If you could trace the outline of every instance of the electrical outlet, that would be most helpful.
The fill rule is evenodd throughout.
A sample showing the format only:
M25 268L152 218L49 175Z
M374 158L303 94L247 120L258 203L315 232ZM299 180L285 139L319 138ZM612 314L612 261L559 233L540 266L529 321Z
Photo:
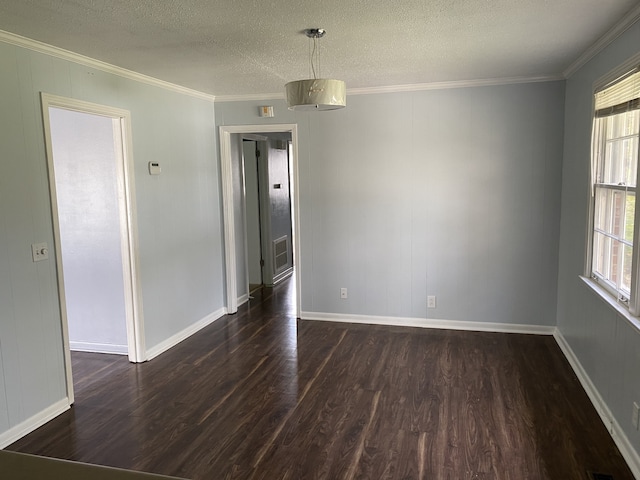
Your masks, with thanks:
M436 308L436 296L428 296L427 299L427 308Z
M340 298L343 299L347 299L348 297L348 293L347 288L344 288L344 287L340 289Z
M634 402L633 405L632 420L632 424L637 431L639 429L639 427L640 405L636 402Z

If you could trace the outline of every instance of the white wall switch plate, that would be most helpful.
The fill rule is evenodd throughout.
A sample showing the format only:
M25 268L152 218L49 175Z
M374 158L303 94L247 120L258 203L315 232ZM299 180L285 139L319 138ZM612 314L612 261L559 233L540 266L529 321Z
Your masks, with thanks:
M161 167L159 163L157 162L150 162L148 163L149 173L151 175L160 175L161 173Z
M347 299L348 297L348 293L347 288L344 288L344 287L340 289L340 298L343 299Z
M36 262L48 259L48 247L47 243L40 243L31 245L33 262Z
M637 431L639 427L640 406L637 402L634 402L633 405L632 420L632 424Z
M427 299L427 308L436 308L436 296L428 296Z

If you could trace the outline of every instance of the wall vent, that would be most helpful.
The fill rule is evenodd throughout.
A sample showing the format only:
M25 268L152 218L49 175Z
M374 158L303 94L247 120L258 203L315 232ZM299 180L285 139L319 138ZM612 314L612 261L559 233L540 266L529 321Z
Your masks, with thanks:
M274 273L275 276L288 268L289 264L288 258L289 246L288 237L286 235L274 241L273 242Z

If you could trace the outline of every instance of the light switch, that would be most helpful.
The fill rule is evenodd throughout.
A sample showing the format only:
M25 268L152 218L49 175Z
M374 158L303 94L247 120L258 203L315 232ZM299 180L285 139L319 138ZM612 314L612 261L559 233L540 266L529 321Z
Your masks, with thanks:
M159 163L157 162L150 162L148 163L149 173L151 175L160 175L161 173L161 167Z
M36 262L48 259L48 247L47 243L40 243L36 244L31 244L32 250L32 254L33 262Z

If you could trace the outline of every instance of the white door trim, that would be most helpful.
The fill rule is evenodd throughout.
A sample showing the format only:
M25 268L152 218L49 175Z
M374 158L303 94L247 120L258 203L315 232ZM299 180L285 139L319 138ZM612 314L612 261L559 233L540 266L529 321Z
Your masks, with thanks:
M71 404L74 400L67 312L63 272L60 229L58 211L49 111L49 107L57 108L109 117L120 124L122 135L122 157L117 170L121 225L121 238L123 263L127 336L129 361L140 362L147 360L144 339L142 308L142 298L139 277L137 221L136 217L134 171L133 166L131 132L131 116L129 111L49 94L42 92L41 96L44 127L54 234L58 289L62 327L68 397Z
M234 224L234 212L231 143L231 134L254 134L287 132L291 133L293 155L292 164L294 187L294 196L292 204L292 211L295 231L293 236L294 254L294 264L297 271L296 280L296 316L300 319L301 280L300 267L301 269L299 237L300 239L299 224L298 149L297 124L272 124L270 125L253 125L219 126L223 203L223 218L225 249L225 257L227 313L236 313L238 308L236 279L237 275L236 254Z

